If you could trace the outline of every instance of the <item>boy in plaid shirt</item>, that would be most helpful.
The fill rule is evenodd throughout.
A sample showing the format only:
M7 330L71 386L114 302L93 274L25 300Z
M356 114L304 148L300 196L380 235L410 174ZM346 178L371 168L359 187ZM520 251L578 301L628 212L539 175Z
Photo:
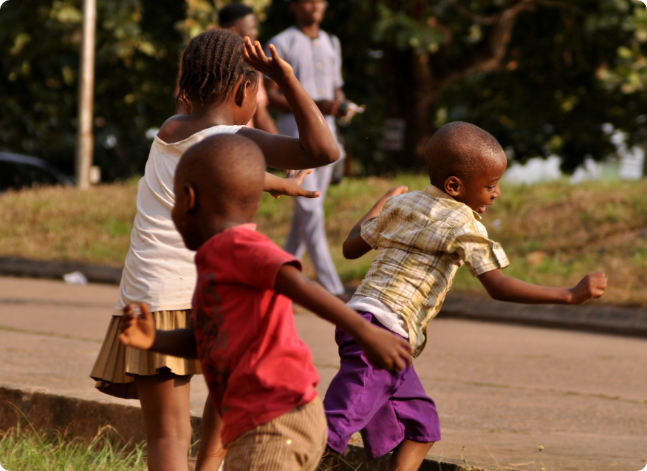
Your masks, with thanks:
M343 245L344 256L348 259L358 258L373 249L377 252L368 272L348 305L370 322L408 340L416 357L425 349L427 325L438 314L458 268L465 264L473 276L477 276L490 295L497 300L537 304L583 304L592 298L601 296L606 286L606 276L602 273L587 275L575 287L568 289L542 287L504 276L500 270L510 265L500 244L489 239L480 215L500 196L498 182L506 168L507 160L504 151L493 136L476 126L462 122L453 122L442 127L432 136L425 150L425 159L431 183L421 191L408 192L403 186L390 190L354 227ZM342 454L352 433L361 431L367 457L375 458L394 450L389 470L417 470L433 443L440 439L439 421L434 402L426 394L412 366L397 373L374 369L367 361L356 342L337 328L336 337L341 359L340 370L331 383L323 401L329 429L328 448Z

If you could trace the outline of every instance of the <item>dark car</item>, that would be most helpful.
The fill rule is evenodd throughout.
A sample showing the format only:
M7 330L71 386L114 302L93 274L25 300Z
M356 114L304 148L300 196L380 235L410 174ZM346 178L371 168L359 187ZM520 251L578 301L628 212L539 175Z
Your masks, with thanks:
M5 152L0 152L0 193L12 189L17 190L28 187L56 185L73 186L74 182L71 178L61 173L42 160L38 158Z

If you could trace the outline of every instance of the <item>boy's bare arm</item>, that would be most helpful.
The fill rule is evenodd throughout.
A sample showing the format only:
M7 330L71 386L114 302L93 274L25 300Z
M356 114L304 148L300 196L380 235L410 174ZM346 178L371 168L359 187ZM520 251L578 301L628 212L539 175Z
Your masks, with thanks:
M603 272L586 275L575 287L568 289L547 287L536 285L503 275L501 268L481 274L478 278L493 299L504 301L531 304L573 304L578 305L583 304L593 298L601 297L607 285L607 279Z
M383 329L373 326L318 284L308 279L295 267L291 265L285 265L279 270L275 284L275 291L286 296L317 315L331 322L349 334L357 341L369 361L374 367L390 370L397 369L399 370L411 365L411 348L408 342Z
M351 230L347 238L344 242L342 248L343 254L346 259L356 259L369 252L372 248L361 236L361 225L367 220L378 215L382 209L387 199L393 196L399 195L407 192L408 188L405 186L399 186L389 190L385 195L381 197L375 205L369 211Z
M140 304L141 315L134 315L132 304L124 307L120 327L119 341L125 345L183 358L197 359L197 351L194 333L192 328L178 329L167 331L156 330L154 320L147 303Z
M280 58L274 46L269 46L271 58L266 56L257 40L253 45L249 38L245 38L243 54L245 61L272 79L279 86L288 105L295 118L299 134L299 138L272 135L258 130L245 128L239 132L252 140L262 149L268 165L275 168L288 169L302 169L323 166L336 161L340 155L340 150L321 112L296 78L290 65Z

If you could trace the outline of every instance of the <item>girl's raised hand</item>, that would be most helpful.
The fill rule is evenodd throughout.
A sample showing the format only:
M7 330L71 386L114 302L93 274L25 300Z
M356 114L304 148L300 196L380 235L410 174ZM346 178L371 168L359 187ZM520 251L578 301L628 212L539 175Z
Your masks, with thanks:
M252 43L249 37L245 37L243 54L244 60L260 72L266 75L276 82L279 83L293 75L293 69L287 62L280 58L273 44L269 45L271 57L268 58L262 48L260 42L256 41Z
M154 319L146 303L140 304L141 315L135 315L131 304L123 308L123 314L120 325L120 330L119 341L124 345L130 346L144 350L150 349L155 339L155 324Z

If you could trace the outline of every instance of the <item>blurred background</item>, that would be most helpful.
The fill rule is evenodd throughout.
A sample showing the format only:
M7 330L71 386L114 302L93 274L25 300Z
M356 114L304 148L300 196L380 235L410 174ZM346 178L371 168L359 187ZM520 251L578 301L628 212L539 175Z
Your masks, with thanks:
M367 105L367 112L342 131L353 162L353 174L370 175L420 170L423 145L437 127L451 120L469 120L493 133L513 159L522 163L534 157L559 157L558 168L570 173L589 159L588 172L603 171L591 164L629 156L627 175L637 179L643 172L642 146L646 139L647 9L640 1L499 0L331 0L322 27L341 38L346 93L353 102ZM94 128L95 139L94 164L100 167L103 182L141 174L154 131L174 110L173 92L179 54L187 39L206 29L216 27L216 10L230 2L219 0L126 0L99 2L97 11ZM0 150L40 157L65 174L73 175L82 15L80 0L9 0L0 10ZM282 0L247 0L261 19L261 41L268 39L294 22L288 4ZM543 170L553 175L556 161ZM617 168L605 172L618 175Z

